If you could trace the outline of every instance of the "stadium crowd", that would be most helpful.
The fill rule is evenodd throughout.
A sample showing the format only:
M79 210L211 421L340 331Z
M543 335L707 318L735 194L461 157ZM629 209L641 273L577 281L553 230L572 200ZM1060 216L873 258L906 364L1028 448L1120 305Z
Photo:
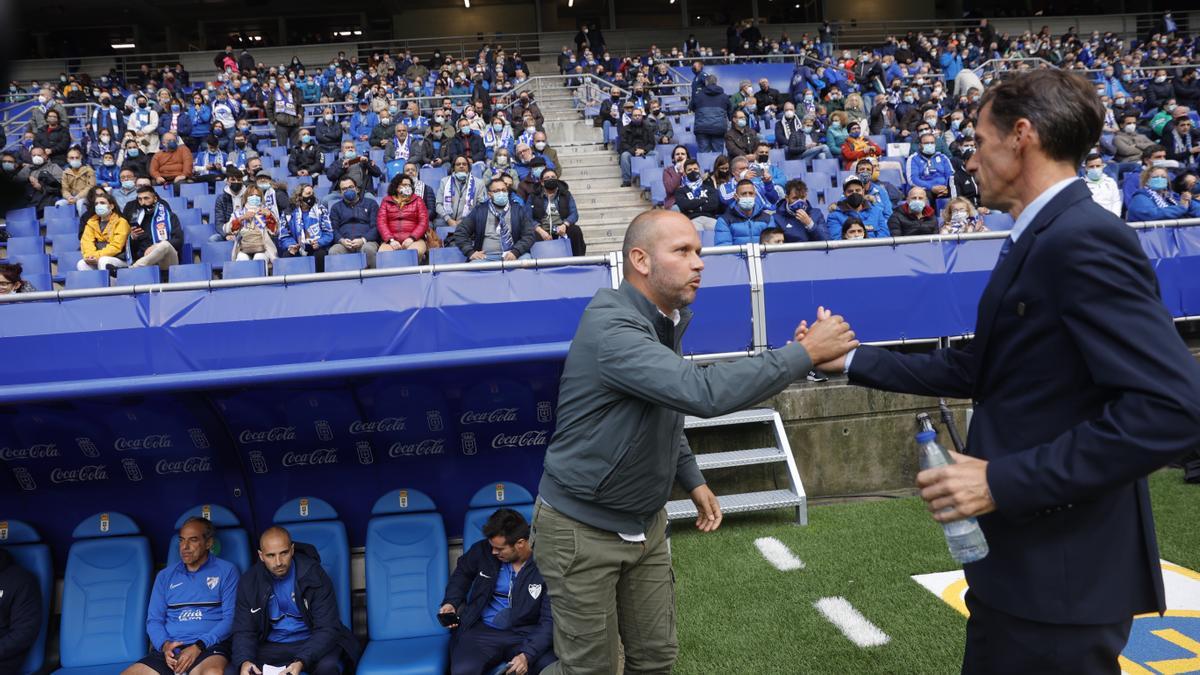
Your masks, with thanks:
M519 88L529 75L522 55L486 44L474 58L378 52L365 59L342 53L328 63L268 65L230 47L214 57L215 79L196 83L181 64L143 65L137 75L63 73L57 83L9 84L9 102L35 97L27 129L2 151L0 175L21 185L24 203L41 211L57 205L74 207L80 222L80 270L153 265L163 271L182 261L184 238L233 241L232 260L312 256L319 272L327 255L361 252L372 267L379 252L410 250L424 262L431 247L456 246L469 261L527 258L535 241L566 239L574 256L587 251L575 201L533 93ZM1093 81L1107 111L1105 134L1080 171L1099 203L1134 222L1200 216L1196 181L1200 148L1197 37L1183 34L1168 13L1156 33L1133 40L1110 33L998 33L985 19L965 30L894 35L874 49L834 50L829 24L812 36L767 38L751 21L729 26L727 45L715 51L691 37L681 45L624 56L611 54L598 27L584 27L557 59L577 102L619 155L623 184L662 182L661 206L682 211L717 244L743 244L782 232L785 242L984 231L989 214L965 165L975 149L974 120L981 91L1013 68L1055 67L1078 71ZM764 78L742 81L732 94L717 84L717 66L782 60L796 63L785 92ZM179 206L185 192L207 222L180 222Z

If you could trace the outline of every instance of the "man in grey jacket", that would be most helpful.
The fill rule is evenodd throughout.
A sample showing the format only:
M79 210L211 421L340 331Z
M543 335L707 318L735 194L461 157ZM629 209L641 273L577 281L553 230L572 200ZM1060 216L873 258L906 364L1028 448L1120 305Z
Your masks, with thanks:
M542 672L605 675L618 671L618 649L623 645L626 673L670 673L677 654L673 578L666 540L666 504L674 479L689 492L698 510L697 527L706 533L718 528L722 519L720 505L701 475L683 432L684 414L711 417L738 410L781 391L831 354L844 354L858 344L847 324L824 310L810 330L805 321L796 330L794 343L753 357L701 367L680 356L680 340L693 314L686 308L695 298L704 265L699 255L701 244L693 224L683 213L658 210L642 213L628 226L623 247L625 281L619 290L599 290L583 314L564 367L560 388L557 430L547 451L534 522L535 553L552 598L557 664Z

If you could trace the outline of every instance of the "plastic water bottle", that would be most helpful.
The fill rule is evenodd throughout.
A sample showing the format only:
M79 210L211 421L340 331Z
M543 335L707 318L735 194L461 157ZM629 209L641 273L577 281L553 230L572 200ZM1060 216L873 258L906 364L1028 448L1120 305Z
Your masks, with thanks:
M989 549L983 531L974 517L943 524L944 532L951 557L961 564L978 561L987 556ZM953 464L953 460L949 455L936 441L936 433L928 416L923 413L917 417L920 428L916 436L919 452L919 462L922 470Z

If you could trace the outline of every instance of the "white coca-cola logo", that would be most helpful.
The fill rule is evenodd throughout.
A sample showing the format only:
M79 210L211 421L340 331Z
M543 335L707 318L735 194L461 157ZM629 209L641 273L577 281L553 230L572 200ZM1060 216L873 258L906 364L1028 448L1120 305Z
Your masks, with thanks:
M290 441L295 440L296 436L295 426L285 427L280 426L268 430L256 431L247 429L242 431L238 438L240 443L245 444L272 442Z
M11 461L52 458L60 456L60 452L55 443L50 443L46 444L37 444L24 448L10 448L8 447L0 448L0 460Z
M51 470L50 477L51 482L56 484L74 482L86 482L103 480L107 480L108 477L105 465L87 465L72 469L64 469L58 468Z
M163 459L158 461L155 467L156 473L162 475L184 473L193 473L208 472L212 471L211 458L204 456L195 456L179 460L171 460Z
M491 444L492 449L543 446L547 445L548 439L548 432L536 430L532 430L519 434L508 435L504 434L499 434L494 437Z
M389 417L374 421L367 421L357 420L350 425L349 430L349 434L358 434L381 433L403 431L405 428L406 418L402 417Z
M318 449L308 452L289 452L284 454L281 464L284 468L293 467L327 465L338 463L338 452L336 448L330 448L326 449Z
M154 449L164 449L173 447L170 434L157 434L155 435L149 435L142 438L130 438L120 437L114 443L114 448L119 451Z
M440 455L445 453L445 440L440 438L438 439L427 439L414 443L409 444L397 442L391 445L388 452L389 457L395 458L402 457Z
M460 419L460 423L464 425L473 424L512 422L517 421L517 408L499 408L489 411L467 411L463 413Z
M178 617L178 621L182 622L193 621L199 621L204 619L203 610L199 609L188 609L181 611Z

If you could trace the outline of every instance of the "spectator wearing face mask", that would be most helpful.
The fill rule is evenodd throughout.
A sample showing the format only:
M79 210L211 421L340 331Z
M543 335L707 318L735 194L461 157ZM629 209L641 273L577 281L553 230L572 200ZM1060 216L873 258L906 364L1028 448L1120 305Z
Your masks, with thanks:
M65 118L60 116L56 110L52 109L45 115L45 124L42 129L34 134L33 144L43 149L48 160L62 166L66 164L66 155L71 146L71 139L69 130L62 122Z
M342 143L342 151L340 155L340 161L336 160L327 168L325 173L330 182L336 185L342 179L347 177L352 179L357 187L367 192L374 192L374 179L382 177L384 173L369 156L360 155L354 141L347 140Z
M181 101L177 99L169 99L164 109L159 115L158 133L160 138L165 140L166 134L171 133L178 140L187 138L191 132L191 118L188 112L184 111Z
M18 183L26 185L26 198L30 205L40 209L57 203L61 198L63 168L54 163L47 160L46 150L36 146L31 149L31 162L17 173Z
M883 154L882 149L862 132L860 123L852 120L847 127L847 137L840 149L840 154L845 170L853 169L859 159L879 157Z
M124 213L127 205L136 199L136 175L131 169L120 169L118 175L118 184L111 189L111 193L116 203L117 209Z
M1200 130L1195 129L1192 119L1186 116L1177 117L1175 125L1163 133L1163 145L1166 150L1167 158L1178 162L1181 167L1188 169L1194 169L1200 166Z
M77 265L77 270L107 270L115 276L115 269L126 267L125 253L130 231L129 224L116 209L113 200L106 196L99 196L94 206L95 213L87 222L80 240L80 249L82 256Z
M772 220L775 227L781 232L786 243L791 243L828 240L828 236L824 214L808 201L808 187L802 180L794 179L787 182L785 187L786 197L777 204Z
M303 177L320 175L325 167L325 159L324 155L317 146L315 139L309 129L305 128L299 131L297 143L290 151L288 155L288 170L291 175Z
M303 114L298 94L287 77L280 75L265 102L266 114L274 125L276 144L283 147L288 147L294 144L300 127L303 122Z
M956 197L949 200L944 208L941 216L942 222L940 233L944 235L963 234L989 231L984 225L980 214L969 200L963 197Z
M898 187L879 180L879 172L874 159L865 158L858 161L855 166L856 174L862 183L867 200L880 208L885 221L891 217L895 203L902 201L905 197Z
M498 114L492 117L491 123L481 136L489 159L493 159L497 151L504 150L510 154L515 147L515 140L511 128L502 116Z
M369 137L368 143L371 148L386 148L391 142L395 136L397 128L402 127L408 132L408 127L399 123L399 121L389 108L385 108L379 113L379 123L372 130ZM396 108L393 104L392 108Z
M529 204L532 220L535 225L535 234L541 240L547 241L565 237L571 242L572 256L581 256L586 254L586 245L582 231L577 224L579 216L575 201L567 183L559 178L557 171L547 168L542 175L542 190L532 195Z
M224 176L226 163L226 155L219 149L219 141L216 136L211 135L202 139L194 156L192 178L194 182L203 182L211 185Z
M518 173L512 161L512 153L505 149L501 148L495 154L488 163L487 167L483 173L483 177L486 179L508 175L513 179L514 183L519 181Z
M121 149L119 144L115 139L120 136L114 136L108 129L102 129L94 141L88 143L86 162L94 167L101 166L104 153L111 153L114 159L120 154Z
M920 138L920 152L909 156L905 165L905 173L910 184L924 188L934 198L950 197L950 185L953 179L954 169L948 157L936 150L936 138L932 132L926 132Z
M1091 192L1094 200L1103 207L1119 217L1122 210L1122 195L1114 179L1104 173L1104 162L1101 156L1095 152L1088 155L1084 162L1085 176L1085 183Z
M837 157L841 157L841 147L849 136L847 127L848 121L848 117L844 111L834 111L829 116L829 125L826 131L825 142L832 156Z
M458 134L446 145L443 158L451 158L464 155L471 164L477 161L486 162L487 158L487 153L480 135L472 131L469 120L465 116L457 121Z
M368 267L375 268L375 257L379 247L379 232L377 222L378 204L373 200L366 197L352 178L345 176L338 181L337 199L330 208L330 219L334 232L334 243L329 250L330 255L360 252L365 254Z
M704 180L697 159L687 159L684 164L684 172L681 183L674 192L674 203L678 210L690 219L698 230L714 230L717 219L725 208L721 200L719 187L711 181ZM724 165L727 173L728 159Z
M621 129L620 135L619 160L622 177L621 187L630 187L632 180L632 158L646 156L653 152L656 145L652 130L644 124L644 109L634 108L629 125Z
M102 94L99 99L99 105L94 109L89 117L87 129L91 139L99 139L102 133L108 133L110 142L115 138L119 138L124 134L125 126L125 120L117 108L113 105L111 96L107 94Z
M924 188L914 186L908 191L907 199L896 208L888 220L888 230L892 236L910 236L936 234L939 230L936 217L936 213L929 201L927 193Z
M61 191L63 203L75 206L78 213L83 213L85 200L88 193L96 184L96 175L94 169L82 162L82 153L78 147L73 147L67 153L67 166L63 171L61 180L62 186Z
M850 218L857 219L864 229L867 238L885 238L891 236L887 223L879 206L866 199L862 182L855 174L844 179L843 186L844 199L830 206L830 212L826 219L826 223L829 239L842 239L844 227Z
M463 155L453 159L452 173L442 178L436 193L436 216L435 227L455 227L479 204L487 199L486 182L472 175L470 162Z
M539 157L545 160L547 169L554 169L561 175L563 170L556 150L548 144L546 133L539 131L534 134L532 146L535 157ZM650 121L647 119L647 125Z
M675 204L675 193L684 180L684 170L685 162L689 159L688 150L684 145L678 145L672 150L671 163L664 168L662 174L662 180L666 195L662 208L671 209Z
M255 186L246 188L243 209L232 217L227 228L227 234L232 235L234 243L231 260L261 260L270 261L278 257L278 251L274 240L279 228L279 221L274 213L265 206L262 191Z
M502 179L493 179L488 186L488 201L478 205L460 222L453 236L453 240L470 262L497 261L510 261L529 256L529 252L535 240L534 226L528 209L511 202L508 187Z
M1138 131L1137 124L1138 118L1136 114L1124 115L1121 121L1121 127L1114 136L1113 141L1115 150L1114 161L1122 165L1122 172L1139 168L1143 151L1154 144L1153 140Z
M183 244L184 234L177 217L166 202L162 200L150 186L138 188L136 201L128 203L122 213L130 228L128 244L130 260L134 261L131 267L155 266L165 273L171 265L179 264Z
M57 112L59 121L68 119L66 110L62 103L54 97L53 91L48 88L42 88L39 93L36 105L31 109L29 130L35 134L43 130L47 124L46 115L51 111Z
M760 203L754 181L743 179L736 184L734 203L717 219L714 233L715 245L738 245L757 242L763 230L772 226L771 216Z
M867 233L866 226L862 220L854 215L845 220L844 226L840 239L847 240L857 240L867 238Z
M737 110L733 115L733 125L725 134L725 152L731 156L739 156L752 154L759 141L757 133L749 125L749 118L744 110Z
M315 123L315 134L317 143L320 150L325 153L336 153L341 143L344 129L335 116L333 108L328 106L323 109L320 117Z
M412 250L416 252L420 261L424 261L427 255L428 247L425 237L429 227L429 215L422 196L416 193L413 179L405 173L400 173L393 178L388 187L388 195L383 199L377 212L377 225L380 241L379 251Z
M1143 171L1140 177L1140 189L1134 193L1129 202L1126 220L1130 222L1139 222L1200 217L1200 203L1194 199L1191 192L1177 193L1171 190L1167 168L1151 166Z
M163 146L161 150L155 154L150 163L149 171L150 175L156 184L182 183L190 178L194 170L194 159L191 152L186 146L179 143L178 138L174 132L168 132L162 136Z

